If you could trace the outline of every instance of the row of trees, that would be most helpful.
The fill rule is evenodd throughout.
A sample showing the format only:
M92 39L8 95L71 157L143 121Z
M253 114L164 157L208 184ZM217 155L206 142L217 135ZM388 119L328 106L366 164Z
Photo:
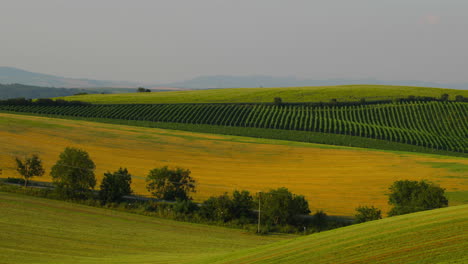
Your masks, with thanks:
M57 191L66 198L77 199L85 199L91 197L97 182L94 171L96 167L94 163L87 152L78 148L68 147L59 155L58 161L52 166L50 174ZM150 171L146 179L147 183L147 188L156 198L164 200L191 200L190 192L195 192L195 181L190 175L190 171L180 168L170 169L166 166L161 168L156 168ZM105 172L100 188L99 196L103 202L115 202L120 200L124 196L132 193L131 187L131 175L126 168L119 168L116 172ZM26 159L15 158L17 171L24 179L24 185L26 186L31 178L37 176L42 176L45 172L40 158L35 154L25 158Z
M151 90L149 89L147 89L143 87L138 87L136 91L140 93L141 92L151 92Z
M253 223L258 216L254 211L255 205L261 201L262 205L261 211L265 224L271 226L298 225L297 216L310 213L308 202L303 196L293 194L286 187L259 194L255 197L245 190L233 192L231 196L226 193L222 195L210 197L200 205L196 204L192 201L191 193L195 192L195 181L190 175L190 170L179 168L171 169L165 165L164 167L150 170L146 178L147 190L157 199L168 201L174 201L172 208L177 214L188 215L196 215L210 221L224 222L224 223L236 220L245 223ZM124 196L132 194L131 186L132 176L126 168L120 168L114 172L106 172L101 183L97 198L93 191L97 183L94 171L96 167L86 150L68 147L59 156L58 161L52 166L50 174L53 180L56 192L63 198L80 200L94 197L99 199L102 204L121 202ZM42 162L36 154L22 160L16 157L17 170L24 178L26 187L32 177L43 175L45 171L42 166Z
M86 151L75 148L68 147L60 154L59 159L51 169L50 174L56 187L56 191L65 198L76 199L86 199L93 195L93 190L97 182L94 172L96 166ZM114 202L118 201L124 196L132 193L131 186L131 176L126 168L121 168L113 173L108 172L104 174L99 193L99 198L104 202ZM23 159L15 158L17 171L24 179L24 186L26 187L30 179L36 176L42 176L45 172L40 158L35 153L29 157Z
M21 106L28 105L49 106L84 106L91 105L91 103L79 101L69 101L61 99L40 98L35 100L31 99L27 99L23 97L19 97L21 98L13 98L2 100L0 100L0 105L23 105Z
M150 170L146 178L147 190L159 200L174 201L171 208L179 215L200 217L207 220L221 222L239 221L243 223L251 223L255 222L260 213L264 224L268 226L305 226L312 223L302 216L311 213L308 202L304 196L291 193L287 188L280 188L252 196L247 190L235 191L230 195L227 193L209 198L199 205L192 201L191 193L195 192L196 181L190 176L190 170L179 168L171 169L166 166ZM132 176L126 168L120 168L114 172L105 172L97 197L93 190L97 183L94 171L96 166L86 151L75 148L67 147L60 155L58 160L52 168L50 173L58 194L67 199L87 199L94 197L100 200L102 204L122 202L124 196L132 194L131 184ZM388 215L393 216L448 206L448 201L444 195L444 189L435 184L425 181L404 181L395 181L390 187L389 202L393 207ZM17 170L25 179L25 187L33 176L42 176L45 172L40 159L36 154L23 160L16 158ZM363 206L356 208L355 222L359 223L379 219L383 216L381 210L374 207ZM316 227L321 225L326 216L323 212L317 212L314 216L312 222Z
M448 102L450 95L446 93L440 96L439 98L435 97L425 96L418 96L410 95L406 97L401 97L390 99L382 99L383 97L379 99L368 100L364 97L359 99L359 101L342 101L336 98L332 98L329 102L309 103L316 106L348 106L357 105L380 104L390 103L413 102L418 102L437 101ZM273 105L279 106L286 105L291 103L284 103L282 97L275 97L273 100ZM455 102L468 102L468 98L467 98L462 95L456 95L454 99ZM292 103L294 104L305 104L303 103Z
M388 216L396 216L421 211L429 210L448 206L448 200L445 196L445 190L436 184L423 180L419 181L402 180L396 181L389 187L389 204L393 206L392 209L388 212ZM365 206L356 208L355 221L359 223L380 219L382 218L381 210L372 206L371 207Z

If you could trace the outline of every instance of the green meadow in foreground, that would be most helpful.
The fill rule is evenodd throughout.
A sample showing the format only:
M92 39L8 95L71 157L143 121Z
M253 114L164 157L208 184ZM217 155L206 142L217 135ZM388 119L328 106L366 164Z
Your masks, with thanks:
M201 263L351 263L468 263L468 205L463 205L405 215L351 226L279 242L210 259L204 259Z
M239 230L179 222L91 207L59 201L51 200L0 192L0 263L16 263L20 264L29 263L183 263L196 260L203 257L213 256L241 249L250 248L267 243L271 243L287 236L259 236Z
M0 263L452 263L456 262L461 263L468 261L468 235L466 231L468 227L468 205L457 206L390 218L342 228L306 236L293 238L285 236L258 236L237 230L177 222L57 201L7 193L0 194Z
M158 104L173 103L249 103L272 102L274 97L281 97L284 102L328 102L332 99L336 99L339 101L357 101L363 97L370 101L386 99L397 97L420 96L440 97L443 94L449 94L449 99L453 100L457 94L468 97L468 90L464 90L433 88L422 87L400 86L368 85L344 85L342 86L300 87L276 88L239 88L198 90L143 93L113 94L93 94L62 97L62 99L71 100L76 100L100 104L139 104L154 103Z

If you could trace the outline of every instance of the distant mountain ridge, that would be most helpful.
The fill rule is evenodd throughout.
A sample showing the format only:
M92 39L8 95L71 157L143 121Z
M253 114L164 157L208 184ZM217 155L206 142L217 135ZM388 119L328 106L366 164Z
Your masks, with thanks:
M99 87L128 88L140 86L157 90L203 89L220 88L262 87L290 87L313 86L328 86L354 84L367 84L408 86L431 87L437 87L459 89L468 89L468 83L440 83L410 80L408 81L386 81L374 79L329 79L325 80L305 79L294 77L278 77L263 75L240 76L222 75L200 76L188 80L163 84L155 82L155 83L132 82L126 81L111 81L73 78L69 78L40 73L36 73L10 67L0 67L0 84L12 84L17 83L35 86L73 88L92 88Z
M29 99L44 98L53 97L68 96L81 93L99 93L96 91L89 90L78 88L62 88L42 87L34 86L19 84L0 84L0 100L6 99L17 98L25 98Z
M341 85L364 84L387 85L406 86L429 87L460 89L468 89L468 83L455 84L439 83L420 81L385 81L373 79L332 79L324 80L302 79L294 77L277 77L261 75L243 76L215 75L217 76L201 76L185 81L166 84L166 86L173 87L196 89L219 88L234 88L247 87L251 88L258 87L293 87L316 86L330 86Z
M15 84L17 83L26 85L47 87L68 88L84 88L107 87L112 87L125 88L142 86L139 83L122 81L109 81L85 79L68 78L46 74L31 72L11 67L0 67L0 84Z

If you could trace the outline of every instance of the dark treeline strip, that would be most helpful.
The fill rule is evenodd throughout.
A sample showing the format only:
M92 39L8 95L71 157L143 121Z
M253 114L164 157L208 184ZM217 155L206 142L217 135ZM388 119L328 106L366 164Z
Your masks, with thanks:
M71 105L78 106L91 105L91 104L87 102L77 101L69 101L61 99L57 99L55 100L48 98L40 98L35 100L29 99L23 98L25 97L21 97L19 98L12 98L4 100L0 100L0 105L2 105L9 106L7 105L16 106L32 106L36 105L45 106L73 106Z
M360 106L365 105L388 104L411 102L449 102L449 94L444 94L439 98L435 97L423 96L393 97L364 97L355 101L351 101L343 100L343 98L336 99L332 99L328 102L283 102L281 98L277 97L274 101L270 103L260 102L256 103L252 102L248 103L196 103L199 105L224 105L228 104L237 105L265 105L298 106L321 107ZM47 96L37 96L32 98L40 98L36 100L26 99L31 97L21 96L17 96L15 97L7 97L8 99L0 100L0 105L29 105L34 104L39 101L43 105L52 105L65 104L66 101L76 104L91 104L87 102L75 101L71 101L60 99L53 100L45 97ZM75 92L78 94L97 93L97 91L80 89L50 88L57 90L63 89ZM461 95L456 95L451 102L468 102L468 98ZM177 105L192 105L192 103L178 103ZM128 105L126 104L98 104L101 105ZM166 105L164 104L147 104L150 105ZM0 84L0 88L6 85ZM144 105L142 104L134 104L137 105Z

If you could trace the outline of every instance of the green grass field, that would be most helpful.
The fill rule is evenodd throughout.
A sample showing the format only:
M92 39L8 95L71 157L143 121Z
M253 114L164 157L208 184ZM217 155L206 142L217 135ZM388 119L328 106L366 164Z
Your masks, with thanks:
M243 249L250 248L284 239L291 236L256 236L239 230L185 223L91 207L75 204L20 195L0 192L0 263L122 263L182 263Z
M390 218L333 230L263 246L252 249L244 250L227 255L204 260L198 263L280 263L284 264L291 263L468 263L468 222L468 205L460 206L422 212Z
M468 205L452 207L385 219L301 237L281 236L276 235L258 236L231 229L178 222L58 201L7 193L0 193L0 263L211 263L465 263L468 259L468 235L466 231L468 227Z
M345 85L343 86L307 87L273 88L240 88L181 91L142 93L116 94L91 94L87 95L62 97L62 99L71 100L76 100L101 104L131 104L156 103L160 104L167 103L246 103L273 102L274 97L281 97L284 102L327 102L334 98L340 101L357 101L364 96L367 100L386 99L396 97L406 97L410 95L438 97L445 93L449 94L452 101L456 95L462 95L468 98L468 90L462 90L420 87L398 86L370 85Z

